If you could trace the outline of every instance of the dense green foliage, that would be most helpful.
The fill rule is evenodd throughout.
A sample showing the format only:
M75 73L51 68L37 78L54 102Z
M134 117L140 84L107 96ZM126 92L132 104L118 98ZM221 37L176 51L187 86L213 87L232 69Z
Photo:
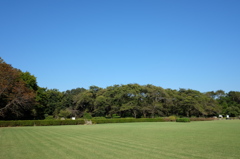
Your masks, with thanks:
M83 119L71 120L53 120L48 118L53 116L48 116L47 119L43 120L25 120L5 121L0 121L0 127L6 127L25 126L43 126L62 125L80 125L84 124L84 120L92 119L91 120L93 124L113 123L120 123L139 122L175 122L173 121L181 122L200 121L211 121L215 119L213 118L182 118L174 119L171 117L151 118L116 118L108 119L101 117L87 118L86 115Z
M162 122L167 121L169 120L164 120L164 118L136 118L138 119L132 118L128 118L130 119L126 118L126 119L122 118L120 119L113 119L99 120L101 119L97 120L92 120L93 122L97 124L108 123L121 123L136 122Z
M7 127L24 126L45 126L62 125L75 125L84 124L84 121L81 119L77 120L27 120L11 121L0 121L0 127Z
M133 159L156 159L163 158L167 159L178 158L187 159L192 158L196 159L211 158L225 158L238 159L240 155L239 147L240 130L239 126L240 120L218 120L220 121L202 122L191 122L187 124L182 124L174 122L150 122L132 123L110 124L99 124L90 126L78 125L58 126L22 127L0 128L0 150L0 158L3 159L43 159L74 159L78 158L97 159L124 159L128 158Z
M178 89L180 90L165 89L161 87L148 84L148 85L131 84L121 85L115 85L103 88L92 86L88 89L78 88L61 92L56 89L50 89L38 87L36 78L28 72L22 72L19 70L6 63L0 58L0 120L43 119L49 115L55 117L53 118L83 117L84 113L88 113L93 117L120 118L124 117L145 118L150 118L174 116L183 117L206 117L217 116L218 114L229 115L232 117L236 117L240 115L240 92L230 91L228 94L221 90L214 92L210 92L202 93L196 90L188 89Z
M176 122L190 122L190 119L188 118L178 118L177 117Z

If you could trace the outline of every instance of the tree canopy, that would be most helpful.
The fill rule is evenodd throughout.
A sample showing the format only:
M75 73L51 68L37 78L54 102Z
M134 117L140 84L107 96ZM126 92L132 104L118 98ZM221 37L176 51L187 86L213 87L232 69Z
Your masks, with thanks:
M95 117L109 117L114 116L141 118L139 117L150 118L165 116L169 116L173 115L191 117L191 116L204 117L214 116L220 114L234 116L240 116L240 92L235 91L231 91L227 93L221 90L202 93L196 90L179 88L179 90L165 89L161 87L148 84L149 85L140 85L135 83L131 84L109 86L105 88L101 88L97 86L90 86L89 89L81 88L77 88L61 92L57 89L50 89L39 87L35 76L31 75L30 72L23 72L6 63L1 57L0 60L0 119L3 120L28 119L44 119L45 116L51 115L55 117L83 117L84 114L88 113Z
M35 94L34 90L31 88L27 80L29 78L25 76L27 78L23 78L23 74L20 70L14 68L10 65L6 63L1 59L0 66L0 119L17 119L26 117L27 116L25 115L30 113L33 105L34 105L35 99L34 101ZM29 76L30 79L30 74Z

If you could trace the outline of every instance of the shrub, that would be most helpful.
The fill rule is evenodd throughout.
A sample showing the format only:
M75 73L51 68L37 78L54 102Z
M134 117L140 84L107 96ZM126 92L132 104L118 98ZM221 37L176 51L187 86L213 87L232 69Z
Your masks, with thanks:
M21 120L17 121L0 121L0 127L7 127L22 126L33 126L34 124L34 120Z
M180 118L176 119L176 122L190 122L190 119L188 118Z
M104 119L106 120L102 119L98 120L93 119L93 121L92 119L93 123L99 124L106 123L120 123L135 122L162 122L164 121L163 118L136 118L138 119L132 118L114 118L112 119Z
M55 118L52 116L47 116L46 115L45 120L53 120Z
M18 120L20 121L0 121L0 127L6 127L23 126L44 126L61 125L75 125L84 124L84 120L20 120L22 121Z
M26 120L24 121L18 121L18 126L33 126L34 125L34 121L32 120Z
M176 116L170 116L168 117L170 121L176 121Z
M88 120L92 119L92 117L90 113L84 113L83 118Z
M119 116L115 116L112 118L122 118Z
M103 119L107 119L104 117L94 117L91 119L97 119L95 120Z
M63 117L66 118L70 116L71 114L71 112L66 109L64 110L60 110L59 115L58 113L59 117Z
M190 118L191 121L208 121L217 120L214 118L207 118L201 117L199 118Z
M113 113L112 118L122 118L116 114L114 114Z
M133 117L126 117L123 119L136 119Z

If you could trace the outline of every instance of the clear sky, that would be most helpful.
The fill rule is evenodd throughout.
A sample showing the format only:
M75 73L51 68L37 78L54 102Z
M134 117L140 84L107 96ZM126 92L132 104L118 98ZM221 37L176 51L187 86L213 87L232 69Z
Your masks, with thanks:
M116 84L122 84L137 83L142 85L151 84L165 88L177 89L182 88L198 90L202 92L219 90L230 91L240 91L240 0L20 0L0 0L0 56L8 63L14 67L29 72L37 77L38 85L49 89L56 88L62 91L79 87L89 88L89 86L94 85L104 88Z

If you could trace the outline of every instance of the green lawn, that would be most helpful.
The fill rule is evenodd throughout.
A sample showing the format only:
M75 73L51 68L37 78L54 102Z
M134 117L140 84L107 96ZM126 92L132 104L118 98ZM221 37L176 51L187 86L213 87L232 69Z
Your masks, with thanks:
M171 122L131 123L107 124L92 125L58 126L18 127L0 128L0 159L85 159L93 159L97 158L102 159L143 159L166 158L209 158L213 159L222 158L240 158L240 120L223 120L221 121L213 121L182 123Z

